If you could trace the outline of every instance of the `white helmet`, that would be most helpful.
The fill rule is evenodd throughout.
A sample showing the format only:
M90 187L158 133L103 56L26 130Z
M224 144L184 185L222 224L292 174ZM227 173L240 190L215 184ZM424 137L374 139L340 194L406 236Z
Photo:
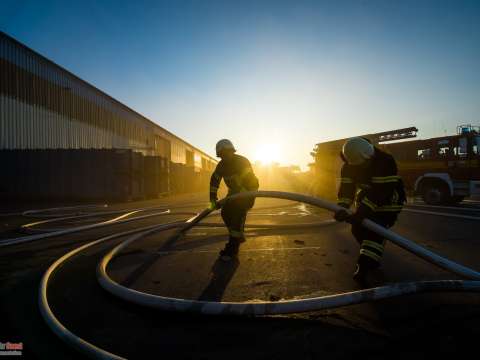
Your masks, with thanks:
M342 149L342 153L344 158L349 164L354 165L359 165L363 163L374 155L375 150L373 145L367 140L363 138L359 137L355 137L348 140L344 144Z
M233 150L234 153L236 150L231 141L227 139L222 139L218 141L216 145L216 154L218 158L220 152L223 150L229 149Z

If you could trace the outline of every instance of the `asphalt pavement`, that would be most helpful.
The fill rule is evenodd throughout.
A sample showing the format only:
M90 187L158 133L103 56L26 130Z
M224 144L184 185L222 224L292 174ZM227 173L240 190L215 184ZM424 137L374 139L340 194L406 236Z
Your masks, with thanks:
M99 347L128 358L207 359L270 359L291 358L300 359L365 357L370 358L423 358L437 356L459 356L475 349L475 341L480 333L480 295L475 293L443 293L419 294L340 308L306 313L274 316L244 317L167 313L127 303L105 292L96 282L96 266L105 252L124 238L89 249L65 264L51 281L48 296L53 312L68 329ZM242 244L238 260L226 263L217 258L227 239L225 227L197 227L180 237L173 237L175 231L153 234L132 244L111 263L107 271L113 279L136 290L169 297L215 301L275 301L307 298L344 292L391 283L422 280L455 279L459 277L436 267L392 244L387 244L382 267L371 275L366 285L357 284L352 278L359 249L347 224L333 224L323 227L300 227L296 229L269 229L247 228L247 241ZM40 316L37 303L40 278L51 263L69 250L106 235L141 226L184 219L204 208L207 199L199 194L144 202L112 205L108 209L127 209L164 205L172 210L172 214L0 249L0 309L1 313L0 342L24 342L24 356L34 358L83 358L53 335ZM427 248L464 265L480 270L480 202L467 200L456 206L432 207L415 200L405 208L393 230ZM247 224L300 224L331 220L330 212L283 200L257 199L255 207L249 214ZM0 217L3 229L2 238L23 235L17 232L19 226L34 220L17 215ZM54 225L63 228L110 218L100 216L90 219L66 220ZM218 213L209 217L205 222L222 222Z

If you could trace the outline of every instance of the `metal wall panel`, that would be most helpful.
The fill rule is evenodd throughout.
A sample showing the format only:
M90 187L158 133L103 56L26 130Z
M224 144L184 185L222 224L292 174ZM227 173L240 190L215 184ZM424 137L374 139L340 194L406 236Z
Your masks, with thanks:
M0 31L0 149L23 149L42 148L47 149L126 148L141 152L145 155L168 155L170 161L186 164L186 151L199 153L208 160L200 162L202 168L216 163L215 159L196 149L172 134L45 58ZM155 145L159 137L163 139L162 146Z

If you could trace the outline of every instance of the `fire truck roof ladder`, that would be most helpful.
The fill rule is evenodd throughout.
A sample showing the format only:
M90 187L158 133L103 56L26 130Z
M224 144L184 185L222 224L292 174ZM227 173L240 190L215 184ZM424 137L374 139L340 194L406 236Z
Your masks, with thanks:
M406 128L389 131L375 134L379 143L390 141L398 140L402 139L413 138L417 136L418 129L415 127L408 127L410 128Z

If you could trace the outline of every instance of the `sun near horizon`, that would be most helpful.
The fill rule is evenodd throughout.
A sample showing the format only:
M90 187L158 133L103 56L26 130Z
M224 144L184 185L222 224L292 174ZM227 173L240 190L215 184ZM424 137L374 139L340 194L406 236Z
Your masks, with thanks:
M281 149L281 145L274 143L268 143L262 144L257 146L254 152L252 160L255 162L259 162L263 165L269 165L273 163L278 162L278 163L282 162Z

